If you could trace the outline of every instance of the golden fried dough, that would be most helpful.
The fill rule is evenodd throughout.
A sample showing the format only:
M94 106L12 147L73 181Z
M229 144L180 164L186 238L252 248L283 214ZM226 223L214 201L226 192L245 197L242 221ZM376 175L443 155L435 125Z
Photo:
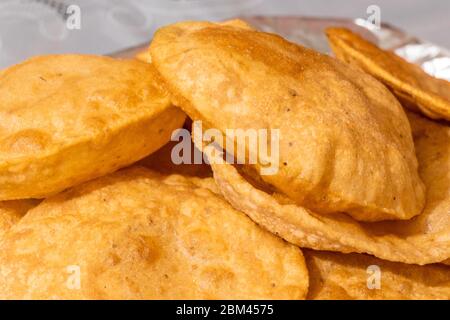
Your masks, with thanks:
M344 254L307 250L304 252L310 276L310 288L308 294L309 299L321 300L330 299L334 300L339 299L412 299L416 300L423 299L437 299L450 300L450 267L439 265L418 266L392 262L382 260L362 254ZM379 275L374 273L379 271Z
M151 57L148 49L144 49L146 50L141 51L136 54L135 58L139 60L147 63L151 63Z
M427 201L424 211L418 216L408 221L392 221L372 223L360 223L345 215L325 216L291 203L282 197L270 194L253 186L231 165L212 164L214 176L221 191L234 207L246 213L257 223L288 241L302 247L347 253L354 252L371 254L386 260L417 264L429 264L443 261L450 258L450 127L438 124L410 113L409 118L412 126L421 177L427 188Z
M7 200L27 198L42 198L87 180L104 175L143 158L169 141L172 131L183 124L185 116L183 112L171 105L168 95L157 82L154 70L150 65L136 60L117 60L105 57L74 55L50 55L33 58L6 70L0 76L0 148L0 200Z
M349 30L342 28L330 28L326 31L331 48L337 57L342 60L360 67L367 72L386 84L399 99L406 102L404 106L410 106L414 109L419 109L424 114L431 118L450 120L450 82L430 76L418 66L408 62L392 52L383 50Z
M162 176L140 166L123 170L76 187L43 201L39 206L29 211L27 215L6 234L0 245L0 299L7 299L301 299L306 297L308 282L307 269L300 249L261 229L245 215L235 210L224 200L210 191L208 185L214 185L213 179L187 178L178 175ZM81 281L78 288L75 276Z
M27 211L36 206L39 202L39 200L28 199L26 200L0 201L0 240L5 232L11 228L11 226L15 224L25 215Z
M276 174L257 177L298 204L325 214L344 212L358 220L373 221L392 219L408 219L420 213L424 204L424 187L417 173L417 162L408 122L401 105L383 85L370 76L335 59L289 42L276 35L256 31L236 22L221 24L202 22L185 22L168 26L158 30L150 47L152 62L163 78L172 94L174 103L182 108L194 120L202 120L205 128L215 128L226 134L227 129L255 129L280 130L280 167ZM262 166L257 164L251 167L256 173ZM247 152L254 155L255 151L247 146Z

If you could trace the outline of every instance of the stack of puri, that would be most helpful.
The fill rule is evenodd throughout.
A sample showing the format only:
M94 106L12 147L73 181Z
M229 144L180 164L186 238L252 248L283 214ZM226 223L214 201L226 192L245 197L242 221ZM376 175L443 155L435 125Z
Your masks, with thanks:
M221 23L183 22L160 28L148 49L135 59L123 60L87 55L55 55L36 57L0 72L0 299L450 299L450 170L449 83L430 77L414 66L342 29L329 29L328 36L338 59L294 44L274 34L257 31L240 20ZM204 127L217 129L226 139L214 142L216 153L202 143L190 146L202 151L210 164L173 164L171 135L179 128L191 128L191 121L201 121ZM273 143L267 141L268 154L278 152L277 163L270 163L248 145L243 161L220 161L225 152L236 158L234 137L227 137L228 129L279 131L279 149L271 150ZM263 174L266 167L277 167L273 173Z
M55 55L34 58L2 71L0 75L0 200L0 299L302 299L306 298L309 279L301 249L259 227L243 213L236 210L219 195L207 166L174 168L170 163L170 151L165 146L174 131L185 124L186 114L172 104L169 93L161 84L153 65L136 60L117 60L105 57L74 55Z

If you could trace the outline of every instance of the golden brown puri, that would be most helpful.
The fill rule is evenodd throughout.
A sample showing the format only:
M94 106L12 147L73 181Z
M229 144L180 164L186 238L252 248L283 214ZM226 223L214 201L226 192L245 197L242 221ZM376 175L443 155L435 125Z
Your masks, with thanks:
M39 202L39 200L27 199L24 200L0 201L0 240L5 233L25 215L27 211L36 206Z
M374 299L400 299L404 300L435 299L450 300L450 267L439 265L418 266L392 262L382 260L362 254L345 254L307 250L303 250L310 276L310 286L307 299L323 300ZM374 273L380 270L379 275Z
M450 258L450 127L436 123L411 113L409 117L413 133L419 166L419 172L427 188L427 201L424 211L418 216L408 221L390 221L367 223L358 222L345 215L328 216L319 214L290 202L281 196L272 194L253 186L231 165L212 165L215 179L226 199L237 209L247 214L257 223L288 241L301 247L330 251L367 253L386 260L415 264L427 264L440 262Z
M277 174L260 176L265 182L300 205L322 213L345 212L357 220L372 221L391 219L408 219L420 213L424 204L424 187L417 173L417 164L409 124L402 108L393 95L380 83L370 76L335 59L289 42L276 35L256 31L236 23L183 22L162 28L156 33L150 48L153 63L165 81L177 104L194 120L203 120L204 127L220 129L223 133L227 129L280 129L280 167ZM254 171L258 173L261 166L257 164ZM247 145L247 151L257 156Z
M6 234L0 245L0 299L304 299L307 293L308 276L301 250L260 228L245 215L235 210L224 200L208 189L215 182L211 179L187 178L179 175L163 176L141 167L132 167L78 186L46 200L32 210ZM74 288L73 270L78 266L81 281L79 289Z
M326 30L330 45L333 51L338 58L346 62L361 68L378 79L389 87L392 91L401 101L406 101L405 105L414 109L419 109L424 114L433 119L443 119L450 120L450 84L448 81L432 77L422 70L420 67L406 61L392 52L383 50L349 30L342 28L330 28Z
M141 62L151 63L151 57L149 51L149 49L145 49L137 53L135 57L138 60L143 61Z
M168 95L156 80L156 74L151 65L134 60L120 60L104 57L81 55L51 55L36 57L9 68L0 75L0 148L0 200L28 198L42 198L82 182L109 173L143 158L168 142L172 131L183 124L185 117L184 113L171 105Z

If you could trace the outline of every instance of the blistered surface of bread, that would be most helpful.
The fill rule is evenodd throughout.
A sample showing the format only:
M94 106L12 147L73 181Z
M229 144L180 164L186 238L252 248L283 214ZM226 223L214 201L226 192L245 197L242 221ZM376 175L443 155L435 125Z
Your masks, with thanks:
M203 120L204 127L220 129L223 133L228 129L280 129L280 156L279 169L276 174L261 176L264 181L299 204L322 213L345 212L358 220L373 221L392 219L408 219L420 213L424 204L424 187L417 173L417 165L409 124L401 106L392 94L380 83L370 76L337 60L289 42L276 35L256 31L240 23L230 22L219 24L204 22L185 22L164 27L157 32L150 47L153 62L173 95L175 104L183 108L193 120Z
M450 128L410 113L409 117L412 127L421 176L427 188L427 201L424 211L418 216L408 221L388 221L372 223L359 222L345 215L325 216L299 206L283 198L254 187L231 165L212 164L215 179L221 191L234 207L246 213L257 223L288 241L297 245L318 250L336 251L346 253L354 252L370 254L382 259L413 264L427 264L441 262L450 258Z
M117 60L105 57L74 55L50 55L36 57L3 71L0 76L0 188L0 199L42 198L84 181L109 173L138 160L158 149L168 141L173 130L182 125L185 117L183 112L172 106L165 90L160 87L151 65L134 60Z
M208 189L216 187L212 179L186 178L178 175L162 176L143 168L136 167L120 171L74 188L46 200L32 210L6 234L0 246L0 299L291 299L303 299L307 294L308 276L301 250L260 228L242 213L235 210L224 200ZM78 269L81 281L78 290L74 279Z

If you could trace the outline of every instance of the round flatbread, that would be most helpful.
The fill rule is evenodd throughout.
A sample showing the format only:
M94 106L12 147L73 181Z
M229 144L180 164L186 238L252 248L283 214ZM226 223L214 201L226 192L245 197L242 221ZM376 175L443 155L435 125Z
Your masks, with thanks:
M173 130L183 125L185 116L182 111L172 106L165 90L161 88L151 65L135 60L118 60L106 57L75 55L50 55L33 58L3 71L0 75L0 187L0 200L7 200L45 197L87 180L109 173L143 158L168 142Z
M324 214L344 212L357 220L368 221L408 219L420 213L424 204L424 187L419 177L409 123L400 104L384 86L372 77L335 59L289 42L276 35L256 31L241 23L182 22L165 27L157 31L150 47L152 62L166 83L175 104L180 106L194 120L201 120L204 128L217 129L231 141L233 148L236 140L228 134L227 130L257 131L265 129L269 136L268 154L279 153L276 173L259 175L267 159L262 159L256 144L245 146L248 157L261 160L253 165L246 162L255 177L298 204ZM271 133L279 129L279 149L272 149ZM234 155L230 147L226 142L226 150Z
M433 122L414 114L409 114L419 163L420 174L427 187L427 201L424 211L418 216L408 221L390 221L371 223L361 223L345 215L325 216L299 206L282 197L250 184L236 167L229 164L212 164L215 180L226 199L236 208L246 213L257 223L288 241L301 247L347 253L353 252L370 254L382 259L413 264L427 264L441 262L450 258L450 127Z
M162 176L141 167L133 167L98 179L76 187L43 201L39 206L29 211L27 215L6 234L0 245L0 299L304 299L307 293L308 275L303 256L300 249L260 228L244 214L235 210L223 199L209 189L215 188L213 179L187 178L178 175Z
M346 62L357 66L361 68L378 79L391 89L394 94L407 106L415 110L418 109L427 116L434 119L443 119L450 120L450 82L433 77L428 74L418 66L408 62L392 52L380 49L375 45L347 29L343 28L330 28L326 30L330 45L333 51L338 58Z
M435 299L450 300L450 268L442 265L434 265L420 266L391 262L360 254L343 254L308 250L304 250L305 257L310 275L310 288L308 294L308 299L319 300L347 300L351 299L366 300L428 300Z

